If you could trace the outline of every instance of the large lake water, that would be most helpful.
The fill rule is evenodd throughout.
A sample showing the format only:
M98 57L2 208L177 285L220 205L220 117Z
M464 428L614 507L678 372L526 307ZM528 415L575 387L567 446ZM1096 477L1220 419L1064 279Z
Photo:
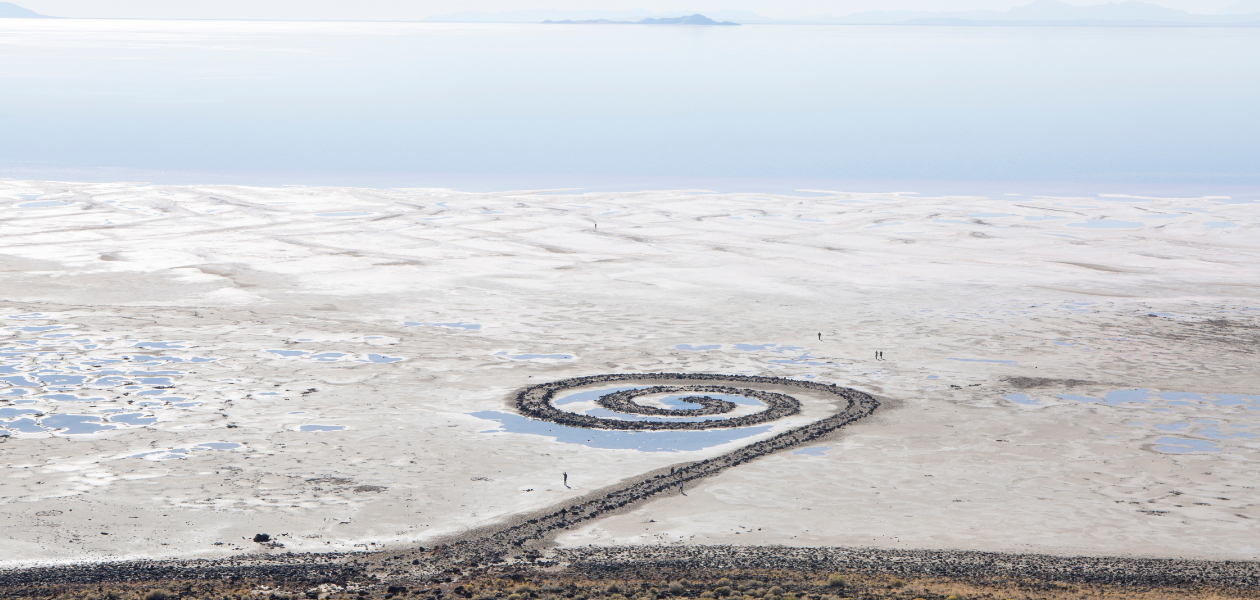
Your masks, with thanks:
M686 27L312 22L55 20L0 19L0 176L276 184L298 183L397 186L447 185L479 189L531 186L781 188L876 185L999 192L1080 188L1098 192L1180 191L1243 194L1260 186L1260 28L1152 28L799 26Z

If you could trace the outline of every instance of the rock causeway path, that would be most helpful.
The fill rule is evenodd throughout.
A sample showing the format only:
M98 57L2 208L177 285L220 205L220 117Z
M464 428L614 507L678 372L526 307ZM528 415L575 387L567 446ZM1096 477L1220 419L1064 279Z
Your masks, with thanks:
M535 513L512 517L504 523L475 530L425 549L375 552L362 562L368 571L386 577L448 578L483 566L540 559L547 540L561 531L583 523L632 508L689 482L706 478L759 457L814 441L874 412L880 402L864 392L829 384L772 377L684 373L647 373L586 376L537 385L521 391L515 398L516 408L526 416L572 427L636 431L657 430L700 430L721 427L745 427L799 414L801 403L790 394L794 389L831 401L839 408L834 414L712 458L675 467L653 471ZM687 416L731 413L737 405L704 394L723 394L755 399L765 408L756 412L731 418L690 421L627 420L597 417L555 408L556 395L567 390L610 385L635 385L641 389L613 391L600 397L596 404L629 415L659 415L669 412L635 402L635 398L653 394L685 394L684 401L704 407L677 412Z

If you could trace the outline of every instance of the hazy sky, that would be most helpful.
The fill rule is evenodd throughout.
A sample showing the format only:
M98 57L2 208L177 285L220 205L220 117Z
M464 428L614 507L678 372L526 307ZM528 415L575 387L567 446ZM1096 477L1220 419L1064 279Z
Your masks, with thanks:
M1005 9L1028 3L1032 0L13 0L17 4L52 16L77 17L291 19L327 19L410 20L462 11L497 12L532 8L621 10L641 8L656 11L711 11L721 9L749 10L771 17L797 17L821 14L839 15L872 10L934 10ZM1147 0L1151 3L1192 12L1210 14L1234 4L1240 0ZM1072 0L1072 5L1107 4L1108 0Z

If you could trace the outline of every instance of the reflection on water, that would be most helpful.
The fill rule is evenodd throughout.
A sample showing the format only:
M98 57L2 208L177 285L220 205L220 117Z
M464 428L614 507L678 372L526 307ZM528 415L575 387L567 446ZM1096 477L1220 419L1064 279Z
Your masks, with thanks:
M8 119L0 166L31 170L31 164L152 169L167 181L206 182L205 177L169 171L200 170L228 174L261 170L275 183L448 186L450 179L409 175L420 165L428 173L560 174L539 185L573 183L572 176L602 173L633 177L998 181L1154 181L1254 183L1260 86L1253 73L1260 40L1247 28L903 27L896 26L764 25L725 28L569 27L523 24L170 21L3 19L0 30L6 49L5 85L0 91ZM487 94L486 81L513 93Z

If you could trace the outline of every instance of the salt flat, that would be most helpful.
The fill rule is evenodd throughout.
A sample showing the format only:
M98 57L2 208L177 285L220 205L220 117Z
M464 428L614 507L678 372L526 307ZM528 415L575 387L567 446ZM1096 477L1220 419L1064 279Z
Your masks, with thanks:
M665 371L778 376L849 386L879 397L881 409L821 443L738 466L681 494L565 533L559 544L732 543L940 548L1256 559L1260 495L1254 483L1260 442L1260 378L1255 368L1260 332L1260 207L1223 198L1059 197L920 197L914 194L813 191L782 195L663 191L606 194L564 190L479 194L430 189L270 188L2 181L0 185L0 450L0 514L6 564L145 556L210 556L259 551L252 535L267 531L281 544L266 551L342 550L425 543L585 494L635 475L720 454L816 417L811 411L762 429L709 430L695 437L571 430L525 421L508 404L517 390L536 383L584 375Z

